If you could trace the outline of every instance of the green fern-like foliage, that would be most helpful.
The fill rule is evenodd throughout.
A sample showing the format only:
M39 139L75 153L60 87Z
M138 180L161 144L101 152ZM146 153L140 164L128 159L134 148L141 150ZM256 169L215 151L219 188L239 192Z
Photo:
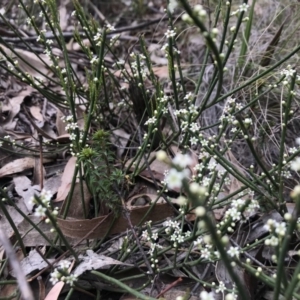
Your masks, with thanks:
M113 152L110 150L108 137L109 137L108 131L98 130L93 136L93 142L91 147L86 148L81 151L81 160L84 170L84 174L87 185L94 199L94 206L95 216L100 215L105 215L112 211L116 215L120 214L121 208L120 191L119 189L124 179L124 175L121 170L115 168L114 165L115 158Z

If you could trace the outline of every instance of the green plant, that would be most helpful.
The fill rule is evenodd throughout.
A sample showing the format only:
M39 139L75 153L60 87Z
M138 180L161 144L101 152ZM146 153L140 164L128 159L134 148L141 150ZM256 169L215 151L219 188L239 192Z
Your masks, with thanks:
M64 111L65 129L68 135L67 145L42 144L42 152L4 136L1 140L6 150L33 155L51 155L51 150L68 149L68 153L76 158L76 165L63 216L66 218L78 177L81 185L81 196L86 182L94 202L84 214L86 218L105 215L113 212L116 219L126 212L126 196L139 192L127 190L125 179L138 186L140 173L149 180L157 194L144 218L161 198L172 207L175 217L160 224L145 223L136 228L129 222L128 231L121 234L119 243L110 254L121 262L134 264L135 269L127 265L111 267L106 273L95 271L90 272L95 278L113 282L119 288L141 298L147 298L145 287L167 274L183 274L196 283L192 293L199 293L201 299L214 299L214 293L222 293L225 299L262 297L238 272L245 273L273 293L273 298L299 299L298 273L300 264L296 259L287 262L288 251L294 248L298 254L299 232L299 185L299 145L296 141L299 124L299 77L297 67L299 56L298 32L290 29L299 23L294 7L296 3L283 6L279 1L272 8L273 19L259 18L259 10L267 4L263 1L253 1L250 7L246 1L211 1L209 6L191 5L190 1L170 1L167 9L168 23L160 55L167 59L167 79L160 78L153 65L154 57L149 51L149 37L141 37L131 46L129 56L119 41L122 37L114 35L117 31L109 24L101 28L95 19L90 18L78 1L73 1L75 25L74 40L78 43L83 67L76 69L76 62L68 50L66 33L61 30L56 1L37 1L36 5L41 11L40 18L46 22L50 32L44 32L31 14L24 2L20 0L20 4L38 38L39 45L45 55L38 53L30 42L1 14L2 19L29 51L34 52L37 66L29 61L6 40L0 37L3 70L24 84L32 86L52 104ZM56 224L50 208L37 196L38 207L35 212ZM126 145L111 142L115 128L130 132ZM231 279L211 278L206 275L211 264L217 271L224 266ZM114 244L108 237L95 244L100 253ZM201 59L189 51L194 40L203 48ZM156 158L169 167L164 173L154 168L152 162ZM125 283L138 278L144 282L134 290ZM77 255L67 240L62 240L76 259ZM263 248L271 255L268 261L260 255ZM175 12L182 12L182 21L175 23ZM122 147L122 155L116 156L115 147ZM281 22L286 19L292 19L285 29ZM62 275L55 272L53 278L59 280ZM18 234L21 250L26 251ZM106 56L115 63L108 66ZM68 298L75 291L72 286ZM143 5L142 1L134 1L138 5ZM58 234L62 235L59 228L55 227ZM156 290L157 296L164 292ZM288 210L293 205L294 213ZM3 203L2 210L7 214Z
M124 175L122 171L113 166L115 160L113 151L110 148L109 139L109 133L103 130L99 130L94 133L92 140L93 141L90 147L84 148L78 156L78 163L82 164L85 178L94 200L94 208L96 217L99 211L101 215L105 215L111 211L117 216L120 214L122 207L122 203L120 199L119 193L121 193L121 186L124 180Z

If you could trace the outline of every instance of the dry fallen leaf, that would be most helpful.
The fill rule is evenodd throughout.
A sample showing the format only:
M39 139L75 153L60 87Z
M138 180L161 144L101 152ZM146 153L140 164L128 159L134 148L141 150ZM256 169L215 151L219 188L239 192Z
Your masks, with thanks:
M87 250L86 252L87 256L80 255L79 257L81 261L81 262L76 268L73 273L78 276L89 270L94 270L107 268L112 265L122 265L133 266L130 264L124 263L104 255L98 254L91 250Z
M0 169L0 178L3 177L13 175L17 173L21 172L28 169L34 168L35 164L35 159L30 157L26 157L18 159L17 159L7 164ZM44 158L43 161L43 163L47 163L53 161L50 159Z
M129 140L131 135L127 133L124 129L120 128L118 129L116 129L112 130L112 135L110 135L110 140L116 147L117 145L117 157L121 158L127 144Z
M76 157L71 157L68 162L65 168L63 175L61 179L61 184L58 190L56 200L55 198L54 202L57 202L65 200L70 190L72 180L74 173L76 162Z
M67 213L67 217L78 219L84 219L88 216L86 216L84 214L83 204L85 206L85 210L88 214L90 205L91 195L87 186L84 180L81 180L81 182L76 182L75 185L71 202ZM64 211L66 205L66 201L62 204L61 212L65 212ZM83 193L83 200L82 197L81 190Z
M109 234L114 234L122 232L130 228L128 220L121 215L116 221L114 217L111 213L110 215L98 217L97 218L82 220L67 219L57 218L57 222L61 230L65 236L75 238L81 238L85 237L87 239L99 238L105 236L110 228ZM138 207L134 208L130 211L130 217L132 225L136 226L141 223L141 221L145 222L151 220L154 222L165 220L165 219L174 215L174 211L172 207L168 204L157 204L152 207L149 213L149 206ZM110 225L114 222L112 226Z
M37 120L41 122L45 121L44 120L43 116L42 116L40 107L38 106L33 106L29 107L30 112L33 117Z
M64 115L61 111L61 110L57 108L56 121L56 125L57 131L59 136L63 135L68 134L68 133L65 128L66 128L66 124L63 122L62 117L64 117Z
M27 176L17 176L13 178L13 181L15 185L15 190L19 196L23 197L24 201L24 205L25 204L29 212L33 212L32 211L34 205L30 200L35 194L39 196L40 190L40 186L38 185L32 185L31 181L29 180Z
M47 263L35 249L34 249L30 251L28 256L24 257L20 262L20 264L25 275L29 275L30 274L34 271L39 270L41 270L49 265L47 264L50 263L50 264L56 260L54 259L47 259L48 263ZM15 277L14 271L13 269L10 273L11 276Z

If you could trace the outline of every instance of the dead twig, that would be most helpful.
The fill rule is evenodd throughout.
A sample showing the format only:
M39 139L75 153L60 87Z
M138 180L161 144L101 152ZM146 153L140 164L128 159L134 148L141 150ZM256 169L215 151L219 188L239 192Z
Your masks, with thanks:
M178 279L169 285L162 291L161 290L161 294L160 292L156 297L158 299L162 296L168 291L178 284L178 283L182 281L182 279L180 276Z

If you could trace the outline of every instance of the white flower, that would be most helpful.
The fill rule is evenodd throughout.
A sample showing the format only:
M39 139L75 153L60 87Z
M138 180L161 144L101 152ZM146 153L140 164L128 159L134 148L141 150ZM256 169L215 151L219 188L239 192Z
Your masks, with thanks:
M285 237L286 231L286 223L284 222L280 222L282 223L276 223L275 226L275 231L278 235L283 237L284 235Z
M74 133L70 133L69 139L72 141L76 140L76 134Z
M115 27L109 24L107 24L107 30L108 32L115 31Z
M191 123L190 125L190 129L192 132L196 132L200 130L198 129L200 129L198 124L196 123Z
M216 290L216 293L222 292L223 293L226 289L225 285L223 281L221 281L219 282L219 286Z
M281 71L281 75L285 76L285 78L289 78L293 76L296 71L297 70L292 69L292 68L290 65L287 67L288 68Z
M172 189L177 188L181 188L183 179L187 178L189 174L189 172L188 170L178 171L175 169L171 169L169 173L167 175L165 179L165 181L167 184L168 188Z
M202 147L203 146L208 146L208 140L203 140L205 139L201 140Z
M44 204L48 205L53 196L51 191L43 189L40 194L40 198Z
M199 140L195 137L191 137L190 140L191 145L197 145L198 141Z
M66 271L69 267L71 263L70 261L66 260L62 260L61 262L60 260L59 267L61 269L66 269Z
M242 12L246 12L248 10L249 6L248 4L244 3L243 4L239 6L239 11Z
M299 146L300 144L300 137L296 138L296 142Z
M209 259L211 253L209 249L207 248L203 248L201 251L201 257L205 259Z
M145 125L154 124L155 124L157 120L156 117L151 117L153 118L149 118L145 123Z
M95 56L91 59L90 63L93 64L97 63L99 60L100 59L96 56Z
M177 33L173 30L167 30L167 32L165 34L166 37L169 38L174 37L176 34Z
M207 293L209 292L203 291L200 293L200 299L203 300L215 300L215 298L213 292Z
M271 219L270 218L264 226L264 230L265 229L270 232L271 232L275 225L275 221Z
M77 127L78 129L78 124L74 122L70 122L70 123L66 125L65 129L68 131L71 131L76 129Z
M44 217L46 216L45 211L46 213L46 208L40 205L36 208L36 209L34 213L35 216L40 217Z
M71 286L73 285L76 280L77 282L77 275L71 274L65 278L65 281L66 283L71 285Z
M240 103L236 103L236 108L237 110L241 110L243 107L244 106Z
M296 157L296 158L295 160L291 162L291 170L295 171L299 171L300 169L300 157Z
M235 294L230 293L225 296L225 300L233 300L237 299L237 298Z
M194 246L201 246L202 242L203 242L203 238L202 237L198 237L197 240L196 240L192 243L194 243ZM300 221L299 222L300 224Z
M238 208L232 207L226 211L226 216L230 216L231 217L233 221L237 221L241 219L241 212L236 209Z
M60 281L61 276L60 272L56 269L55 268L54 273L53 271L50 275L50 283L51 281L54 286L58 281Z
M146 230L144 231L143 231L141 236L142 240L146 240L144 241L150 240L149 234L147 230Z
M279 239L277 237L273 236L269 239L266 239L265 241L265 245L269 245L275 247L279 244Z
M174 162L172 163L179 167L184 168L192 164L192 158L187 154L183 154L179 153L173 158L172 162Z
M169 2L168 9L172 14L176 8L178 5L178 4L177 0L170 0Z
M294 154L296 151L297 153L297 148L295 147L291 147L293 148L289 148L288 151L289 153ZM299 144L300 141L300 139L299 142L297 140L300 138L297 138L296 141L296 143Z
M238 258L240 253L239 250L239 248L237 247L232 247L232 245L228 251L227 250L228 255L232 257L236 257Z
M190 101L192 101L194 97L194 96L190 91L189 93L185 95L184 99Z

